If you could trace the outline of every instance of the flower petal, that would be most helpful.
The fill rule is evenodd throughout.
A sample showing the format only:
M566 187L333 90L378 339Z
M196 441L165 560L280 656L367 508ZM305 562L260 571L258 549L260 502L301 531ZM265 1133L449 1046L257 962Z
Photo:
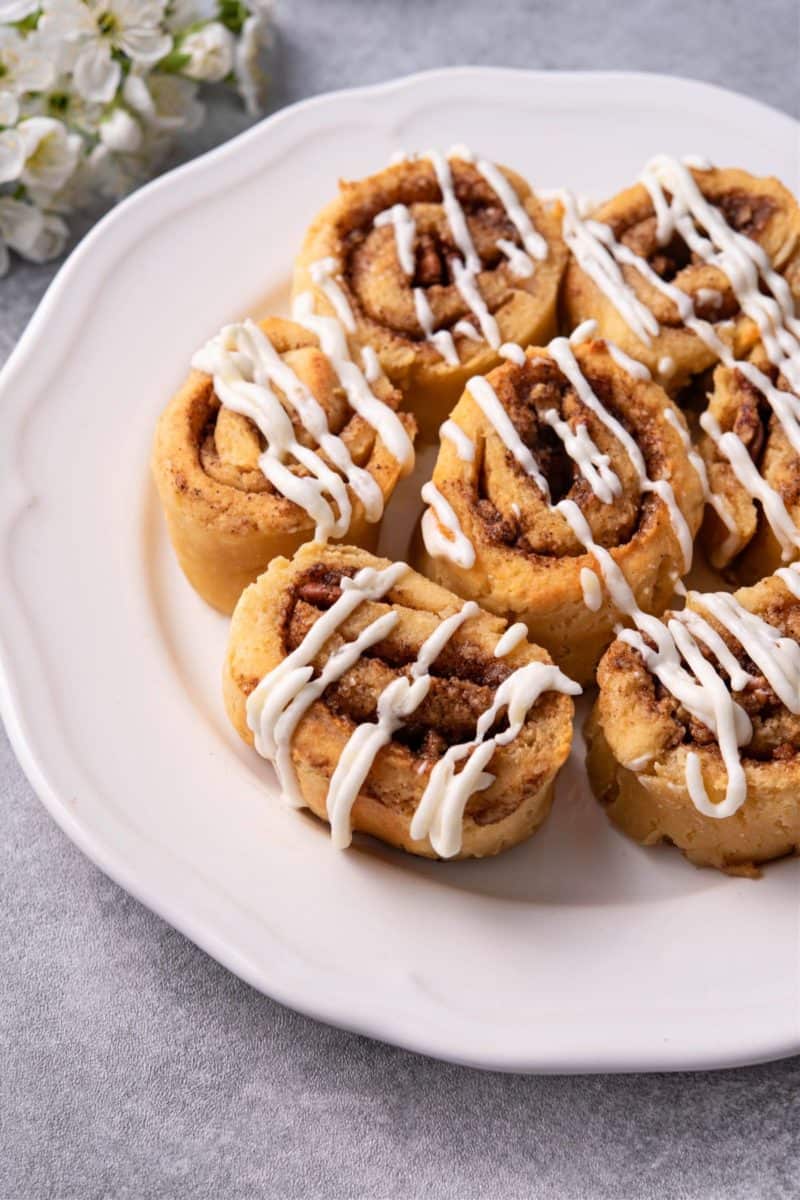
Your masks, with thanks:
M47 262L57 257L63 252L68 234L68 227L63 219L53 214L44 214L43 219L37 237L30 242L25 250L19 250L29 261L37 263Z
M13 181L19 178L24 168L26 155L24 141L18 131L9 129L0 132L0 183L5 183Z
M39 0L0 0L0 22L4 23L21 21L35 12L39 6Z
M0 125L5 126L11 126L17 123L19 115L19 105L13 93L7 90L0 90Z
M73 77L76 91L87 100L108 103L113 99L121 78L121 66L112 59L109 46L105 43L95 42L85 46L76 60Z
M40 233L44 219L42 212L35 206L3 195L0 199L0 235L11 248L22 254L26 254L29 248L34 244Z
M120 30L117 40L119 46L133 61L146 65L153 65L168 54L172 48L173 39L170 34L164 33L158 28L149 28L145 26L136 26Z

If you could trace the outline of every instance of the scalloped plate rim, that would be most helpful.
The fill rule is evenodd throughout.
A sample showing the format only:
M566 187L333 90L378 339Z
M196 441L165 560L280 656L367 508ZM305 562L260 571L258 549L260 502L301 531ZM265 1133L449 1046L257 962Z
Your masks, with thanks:
M571 1061L560 1048L551 1056L539 1049L534 1058L503 1054L473 1045L462 1051L443 1044L440 1032L399 1030L392 1022L361 1012L352 1018L342 1012L337 998L329 1005L281 980L265 978L264 970L172 898L165 899L158 886L139 878L118 847L107 844L76 817L48 774L46 750L23 703L19 680L12 669L10 648L15 632L5 615L0 631L0 709L14 750L35 792L64 833L107 875L242 979L280 1002L317 1019L429 1055L487 1069L523 1072L679 1070L732 1066L786 1056L800 1051L800 1027L795 1019L784 1023L757 1038L750 1033L746 1049L727 1039L705 1053L686 1055L670 1046L652 1047L648 1053L617 1048L611 1057L599 1046L597 1053ZM533 82L594 80L611 84L659 86L671 90L690 89L699 97L750 106L754 115L780 121L796 135L799 126L793 118L756 99L698 80L656 73L613 71L545 71L498 67L460 66L423 71L383 82L314 96L285 108L214 149L150 182L111 210L83 239L58 272L0 374L0 399L19 419L27 410L22 384L15 395L12 388L41 347L43 330L98 258L129 247L135 239L130 217L140 213L150 229L158 219L159 205L178 195L190 179L199 181L224 160L238 158L250 145L271 137L273 129L338 101L361 101L419 86L473 76L485 79L518 78ZM16 522L23 492L14 473L0 485L4 540ZM20 629L27 621L21 609L15 614ZM36 389L31 389L28 403L35 401Z

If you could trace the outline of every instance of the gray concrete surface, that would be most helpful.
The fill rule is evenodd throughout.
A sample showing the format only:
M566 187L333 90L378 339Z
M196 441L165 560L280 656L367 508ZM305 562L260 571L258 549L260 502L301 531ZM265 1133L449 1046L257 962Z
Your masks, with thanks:
M444 1065L321 1026L255 994L106 879L64 838L40 807L4 739L0 743L0 1200L110 1200L391 1197L619 1200L786 1198L800 1194L800 1060L712 1074L568 1078L505 1077ZM647 69L707 78L800 115L800 11L795 0L618 3L407 0L283 0L273 72L273 108L314 93L453 62L539 67ZM0 359L8 355L55 270L22 265L0 284ZM186 157L245 127L235 104L223 103L183 151Z

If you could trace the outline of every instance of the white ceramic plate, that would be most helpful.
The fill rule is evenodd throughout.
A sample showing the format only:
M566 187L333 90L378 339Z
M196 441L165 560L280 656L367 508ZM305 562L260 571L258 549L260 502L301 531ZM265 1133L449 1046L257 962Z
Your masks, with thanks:
M333 194L338 176L362 176L385 163L393 150L467 142L547 188L563 184L600 198L627 183L653 152L696 153L798 183L798 128L789 118L739 96L705 85L657 76L532 73L458 68L311 100L278 114L232 142L145 188L106 218L75 252L54 283L0 379L4 431L0 453L0 611L4 716L18 755L41 798L63 829L102 869L244 979L287 1004L328 1021L437 1056L502 1069L556 1071L697 1068L757 1060L799 1051L797 863L776 864L758 884L694 869L670 849L641 850L612 831L588 794L580 738L559 783L554 814L539 837L499 859L483 863L424 864L363 840L348 854L333 851L323 825L280 806L271 769L241 744L225 722L218 685L227 625L191 592L173 562L148 475L149 446L157 415L187 367L191 352L227 318L284 307L293 253L312 214Z

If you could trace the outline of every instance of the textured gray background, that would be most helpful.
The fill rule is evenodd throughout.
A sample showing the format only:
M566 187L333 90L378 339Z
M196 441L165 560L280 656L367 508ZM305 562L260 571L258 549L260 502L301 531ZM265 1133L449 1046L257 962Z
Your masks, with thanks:
M43 812L3 739L0 749L0 1198L92 1198L404 1197L601 1199L794 1197L800 1194L800 1060L704 1075L561 1078L504 1077L443 1065L321 1026L255 994L107 880L71 846ZM273 72L272 107L324 90L386 78L425 67L464 62L538 67L650 69L702 78L742 90L800 116L800 10L796 0L658 0L598 5L583 0L423 2L419 0L284 0ZM21 267L0 284L0 358L8 355L53 273L53 267ZM232 104L221 106L185 152L195 153L247 123Z

